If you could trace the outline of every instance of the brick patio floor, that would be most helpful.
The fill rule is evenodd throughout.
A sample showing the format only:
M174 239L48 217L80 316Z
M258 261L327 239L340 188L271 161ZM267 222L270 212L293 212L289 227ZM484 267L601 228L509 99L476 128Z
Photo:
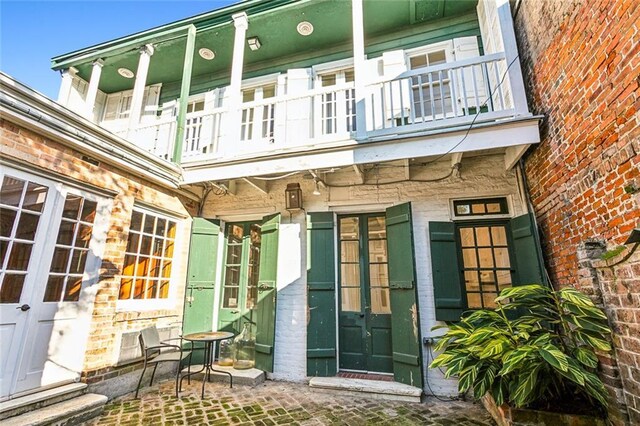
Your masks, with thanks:
M474 425L488 426L494 424L485 410L478 404L460 401L444 402L431 398L422 403L413 403L377 400L358 395L331 394L311 390L308 385L268 381L255 387L239 386L229 389L227 384L208 382L204 400L200 399L201 382L196 380L190 385L185 383L179 400L173 394L173 381L167 381L151 388L143 388L139 400L134 400L131 394L116 399L107 404L103 415L86 424L93 426L122 425L225 425L229 424L270 425L437 425L463 426Z

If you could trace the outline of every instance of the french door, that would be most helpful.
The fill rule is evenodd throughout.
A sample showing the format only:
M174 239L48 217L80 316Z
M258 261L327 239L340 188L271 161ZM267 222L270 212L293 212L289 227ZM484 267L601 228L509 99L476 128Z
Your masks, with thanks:
M339 238L338 254L339 264L339 343L340 369L389 373L393 372L391 324L391 305L390 301L385 214L340 215L338 232Z
M77 380L81 371L93 303L84 290L96 280L102 246L96 239L103 240L106 230L104 219L109 209L107 200L76 190L71 190L58 183L4 167L0 177L0 358L0 399L69 381Z

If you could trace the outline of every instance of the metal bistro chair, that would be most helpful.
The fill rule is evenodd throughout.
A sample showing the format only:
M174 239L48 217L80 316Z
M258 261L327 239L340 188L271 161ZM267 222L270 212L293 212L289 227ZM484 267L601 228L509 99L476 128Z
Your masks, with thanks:
M182 345L182 338L168 339L164 341L160 340L157 328L153 326L144 329L140 331L139 339L141 346L144 359L144 366L136 389L135 398L137 399L140 386L146 370L149 365L154 365L150 383L152 387L154 377L158 364L165 362L177 362L178 366L176 376L176 398L178 397L179 387L179 381L181 370L181 362L188 358L188 370L190 373L192 350L183 350ZM176 340L181 341L180 345L171 344L165 343ZM193 348L193 342L190 347Z

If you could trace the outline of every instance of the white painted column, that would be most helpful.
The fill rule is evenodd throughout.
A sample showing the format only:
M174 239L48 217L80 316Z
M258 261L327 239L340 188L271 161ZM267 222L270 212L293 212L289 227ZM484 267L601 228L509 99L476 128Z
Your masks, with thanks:
M71 67L67 69L61 70L61 85L59 91L57 102L65 106L67 106L72 86L73 80L77 73L77 68Z
M355 88L356 116L356 139L362 139L366 138L366 117L365 94L365 76L366 72L365 63L364 36L363 23L363 4L362 0L352 0L352 21L353 43L354 70Z
M86 101L86 109L85 113L86 117L92 120L94 113L95 103L99 86L99 83L104 62L102 59L98 59L93 62L93 66L87 93L85 103Z
M230 123L228 144L238 144L240 140L241 120L241 115L240 110L242 102L241 88L246 34L248 27L248 18L246 14L243 12L232 15L235 30L230 83L226 97L229 103Z
M528 107L525 89L517 46L512 16L510 6L508 0L495 0L498 14L498 18L503 41L505 54L508 70L508 80L511 86L514 106L516 115L530 115Z
M144 94L150 61L150 59L154 52L154 48L151 44L147 44L140 49L140 56L132 96L128 130L130 131L138 126L141 117Z

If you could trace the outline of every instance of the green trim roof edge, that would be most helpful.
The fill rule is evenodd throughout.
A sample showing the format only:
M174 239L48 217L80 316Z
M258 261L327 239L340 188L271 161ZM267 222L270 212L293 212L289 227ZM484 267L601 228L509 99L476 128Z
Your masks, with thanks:
M56 71L103 57L116 55L138 47L145 44L158 42L177 37L173 34L185 31L181 36L186 36L187 29L193 25L199 30L205 29L229 23L233 14L241 12L245 12L250 17L254 15L294 3L307 2L312 0L244 0L230 5L223 8L204 13L115 39L68 53L56 56L51 59L51 68Z

